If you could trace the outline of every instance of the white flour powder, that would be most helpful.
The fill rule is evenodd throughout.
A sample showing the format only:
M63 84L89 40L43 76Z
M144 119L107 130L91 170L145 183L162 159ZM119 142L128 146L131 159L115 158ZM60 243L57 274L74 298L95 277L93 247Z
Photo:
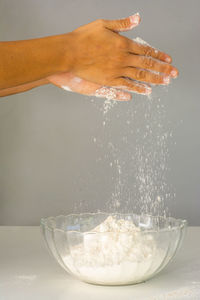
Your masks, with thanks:
M116 98L117 94L117 90L113 88L103 87L97 90L96 89L95 96L98 97L104 97L107 99L104 101L103 108L103 114L105 114L114 106L116 102L114 101Z
M142 39L143 38L138 37L132 40L142 45L149 46L151 45Z
M151 234L147 233L142 234L141 230L133 224L131 220L117 219L110 215L105 221L89 232L84 234L83 242L70 249L71 255L65 257L65 262L71 271L84 280L89 282L93 282L101 284L119 284L137 282L144 280L150 272L158 267L163 258L162 252L157 247L155 240Z
M141 38L139 37L136 38L132 40L135 41L135 42L140 44L144 46L148 46L154 48L156 54L157 52L158 54L158 50L156 49L148 43Z

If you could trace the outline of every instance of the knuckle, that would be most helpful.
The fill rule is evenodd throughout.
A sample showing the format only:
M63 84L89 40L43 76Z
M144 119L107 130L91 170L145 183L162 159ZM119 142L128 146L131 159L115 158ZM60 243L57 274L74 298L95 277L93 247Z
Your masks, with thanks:
M144 55L147 56L151 56L152 54L152 49L149 47L145 47L144 50Z
M96 22L98 25L103 26L105 24L105 20L103 19L97 19Z
M123 67L124 65L124 64L126 57L123 52L119 51L117 51L117 54L116 52L114 56L113 54L112 63L112 67L119 68Z
M144 80L146 77L146 72L144 70L140 69L138 69L136 73L136 79L139 80Z
M152 74L152 81L156 83L162 82L162 78L164 78L160 75L156 74Z
M116 38L116 47L119 48L123 48L124 47L124 43L123 39L118 38L117 40Z
M150 68L150 69L154 67L155 63L156 62L152 59L147 58L143 58L143 64L145 68Z
M137 57L136 60L133 56L133 58L131 57L130 59L130 54L128 53L124 53L123 63L123 67L125 68L129 68L129 66L133 66L137 65Z
M166 64L162 64L161 71L163 73L169 74L171 72L172 68L171 66Z
M128 18L121 20L121 24L123 28L127 28L131 25L130 24L129 18Z
M127 82L127 86L129 89L133 89L133 84L132 84L129 82Z
M124 39L119 36L118 37L116 40L116 46L121 49L125 49L128 48L128 41L127 43L126 39Z

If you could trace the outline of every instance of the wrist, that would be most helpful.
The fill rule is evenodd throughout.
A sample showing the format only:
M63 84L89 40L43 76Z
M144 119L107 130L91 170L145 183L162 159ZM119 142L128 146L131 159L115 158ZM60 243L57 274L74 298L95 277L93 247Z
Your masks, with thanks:
M0 90L15 87L44 79L51 75L70 71L73 65L75 56L73 52L73 34L71 33L61 35L51 36L36 39L5 42L0 42L0 55L2 59L0 59L0 76L1 80L0 85Z
M55 44L57 44L56 47L58 47L56 51L58 59L56 60L57 62L57 71L60 72L69 72L72 70L75 58L74 52L75 54L74 43L74 36L73 32L71 32L69 33L60 35L56 37Z
M73 41L72 32L64 34L37 39L34 41L37 45L33 45L35 50L35 56L36 58L35 63L35 67L31 70L36 70L41 76L40 78L36 78L30 81L34 81L39 79L46 78L52 75L70 71L73 65L74 58L72 41Z

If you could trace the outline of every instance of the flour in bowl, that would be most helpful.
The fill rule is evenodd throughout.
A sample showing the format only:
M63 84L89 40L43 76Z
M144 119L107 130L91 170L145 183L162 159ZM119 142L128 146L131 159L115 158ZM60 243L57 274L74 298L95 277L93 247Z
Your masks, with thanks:
M155 240L152 234L141 230L139 227L135 226L131 220L122 219L118 219L113 216L109 216L106 220L90 231L83 233L82 238L83 236L82 242L70 248L70 255L66 256L64 260L71 272L80 277L85 281L103 284L119 284L143 281L147 276L158 268L163 259L163 254L158 248ZM68 238L70 238L70 231L68 234Z

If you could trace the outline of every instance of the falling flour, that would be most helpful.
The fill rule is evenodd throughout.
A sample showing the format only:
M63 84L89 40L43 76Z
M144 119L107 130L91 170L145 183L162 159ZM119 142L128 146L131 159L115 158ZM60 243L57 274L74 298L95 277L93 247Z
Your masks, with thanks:
M112 101L116 98L118 90L104 86L95 92L95 97L105 97L106 99L102 101L96 101L94 96L91 102L100 113L97 117L97 126L93 132L92 139L94 148L97 154L93 163L94 168L90 171L84 171L83 175L78 183L81 191L81 205L78 203L76 212L85 211L106 211L109 213L119 212L121 213L134 212L138 214L145 214L167 216L171 215L168 208L174 202L175 196L169 175L170 171L169 166L170 155L169 151L172 138L171 126L170 121L166 118L165 99L160 100L159 96L153 96L144 97L140 95L135 95L133 101ZM150 46L147 42L138 37L134 41L145 46Z
M116 219L114 216L110 215L107 219L92 230L83 234L83 242L75 246L70 248L70 255L65 257L65 263L73 273L82 278L82 280L101 284L117 284L130 283L145 280L149 273L157 269L163 259L162 251L158 248L155 239L150 233L142 234L140 228L134 225L131 220L121 219Z
M116 102L114 100L116 99L117 93L117 89L113 88L103 87L97 90L96 89L95 96L98 97L104 97L106 98L103 104L103 114L105 114L114 106Z

